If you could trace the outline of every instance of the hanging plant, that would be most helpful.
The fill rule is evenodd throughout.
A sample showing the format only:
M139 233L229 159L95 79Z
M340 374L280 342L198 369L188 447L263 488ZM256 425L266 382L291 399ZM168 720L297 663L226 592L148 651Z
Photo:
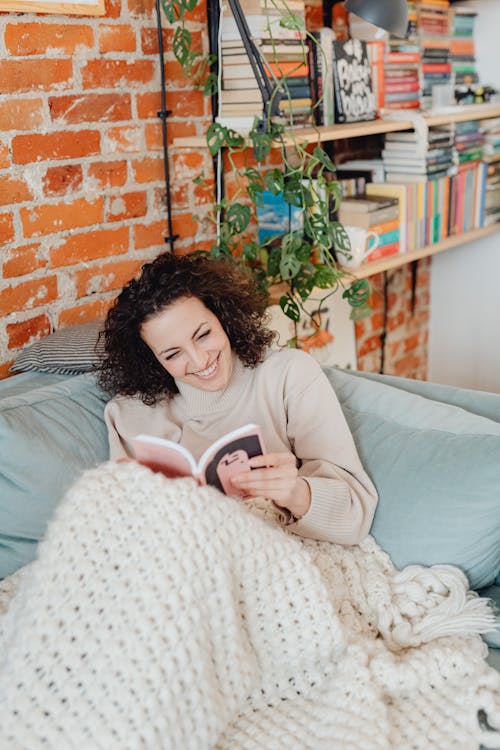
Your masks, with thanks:
M264 119L256 117L252 128L246 137L216 121L208 127L206 135L207 146L213 158L224 156L236 182L235 194L215 204L210 216L216 228L216 241L210 252L214 257L225 255L251 268L261 286L268 294L279 289L279 304L283 312L295 325L295 335L290 341L290 345L304 345L297 338L297 323L307 316L317 341L322 327L322 312L326 299L340 291L352 308L351 318L358 319L370 313L368 301L370 290L368 280L352 280L335 260L334 248L350 254L349 238L342 225L330 218L338 208L341 197L340 187L335 178L335 165L319 142L313 146L300 144L300 130L288 129L267 114ZM192 36L186 25L186 14L194 10L199 0L161 0L167 18L174 27L173 53L186 74L207 96L217 92L217 76L210 70L215 58L192 48ZM257 208L264 205L263 197L264 191L283 198L286 203L300 210L303 226L258 242L252 224ZM270 6L281 11L280 25L305 33L303 20L287 10L286 0L268 0ZM268 159L272 149L281 149L281 165L269 166ZM281 101L291 98L285 76L279 80ZM314 292L316 308L312 314L305 304ZM206 179L201 175L194 181L203 185ZM308 52L304 43L304 61ZM318 44L311 35L311 44Z

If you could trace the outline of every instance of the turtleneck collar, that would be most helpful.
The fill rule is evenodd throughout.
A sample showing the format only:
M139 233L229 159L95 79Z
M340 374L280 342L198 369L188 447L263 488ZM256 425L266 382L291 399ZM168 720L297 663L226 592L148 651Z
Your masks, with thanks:
M174 398L182 400L187 415L192 418L206 414L224 410L236 406L248 380L251 376L251 369L245 366L233 351L233 366L230 380L227 386L222 390L211 392L194 387L182 382L177 383L179 394Z

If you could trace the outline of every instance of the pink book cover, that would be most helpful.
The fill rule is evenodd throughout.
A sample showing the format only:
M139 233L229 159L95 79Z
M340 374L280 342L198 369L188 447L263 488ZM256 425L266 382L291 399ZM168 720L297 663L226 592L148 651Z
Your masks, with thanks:
M181 445L170 440L142 434L131 440L136 460L156 472L160 472L170 478L193 476L201 485L210 484L226 494L243 496L244 492L233 485L231 477L241 472L251 470L248 463L249 458L263 454L265 450L260 428L255 424L248 424L222 436L208 447L197 462L188 449Z

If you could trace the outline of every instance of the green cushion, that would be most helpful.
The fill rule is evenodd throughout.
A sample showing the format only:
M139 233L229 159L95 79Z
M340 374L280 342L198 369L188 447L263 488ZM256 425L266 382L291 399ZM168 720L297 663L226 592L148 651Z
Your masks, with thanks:
M500 423L450 404L433 400L375 380L332 368L324 368L335 389L351 429L363 463L378 489L379 501L372 529L373 536L388 553L398 568L414 563L428 565L445 562L460 567L468 577L472 588L476 589L493 584L500 571Z
M33 388L25 393L14 392L8 381L0 391L0 577L5 577L35 557L37 541L44 535L47 523L64 492L82 471L108 459L107 433L103 419L103 411L107 397L98 389L94 376L88 374L64 379L50 385Z

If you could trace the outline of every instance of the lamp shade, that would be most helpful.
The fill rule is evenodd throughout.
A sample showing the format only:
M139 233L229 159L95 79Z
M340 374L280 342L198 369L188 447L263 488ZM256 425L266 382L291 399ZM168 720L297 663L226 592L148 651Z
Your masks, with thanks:
M390 32L399 37L406 37L408 26L408 11L407 0L346 0L344 4L345 9L363 18L373 24Z

